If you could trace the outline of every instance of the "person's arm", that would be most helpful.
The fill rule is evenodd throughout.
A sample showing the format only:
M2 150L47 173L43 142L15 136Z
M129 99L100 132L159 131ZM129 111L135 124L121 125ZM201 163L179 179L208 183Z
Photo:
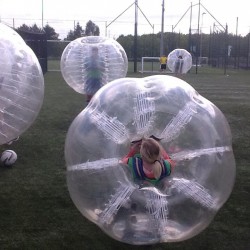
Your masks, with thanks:
M176 165L176 162L174 161L170 158L170 159L167 160L170 162L171 169L171 173L172 173Z
M161 147L161 154L163 159L168 161L170 163L171 167L171 172L172 172L176 164L175 161L173 161L162 146Z
M137 141L137 142L131 144L131 146L130 150L127 155L122 158L121 161L126 164L127 164L129 158L134 156L136 154L140 152L141 141Z

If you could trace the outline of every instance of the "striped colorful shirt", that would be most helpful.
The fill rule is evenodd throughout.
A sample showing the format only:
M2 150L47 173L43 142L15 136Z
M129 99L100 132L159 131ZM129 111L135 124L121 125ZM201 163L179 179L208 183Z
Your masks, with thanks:
M134 180L144 180L148 181L153 184L155 184L157 183L163 178L170 175L171 173L171 164L168 160L162 159L162 171L161 176L157 179L147 176L143 170L143 162L140 154L137 154L132 157L128 158L128 163L127 163L133 175Z

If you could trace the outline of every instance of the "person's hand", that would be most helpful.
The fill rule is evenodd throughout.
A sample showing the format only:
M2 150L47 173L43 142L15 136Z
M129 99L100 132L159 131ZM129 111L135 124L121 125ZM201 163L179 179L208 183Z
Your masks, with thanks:
M135 141L131 142L130 147L130 149L128 153L125 157L123 157L121 161L126 164L127 164L129 158L134 156L136 154L140 153L140 149L142 141L140 139L139 141Z
M134 154L141 152L140 151L142 141L140 140L141 141L131 142L131 149L133 150Z

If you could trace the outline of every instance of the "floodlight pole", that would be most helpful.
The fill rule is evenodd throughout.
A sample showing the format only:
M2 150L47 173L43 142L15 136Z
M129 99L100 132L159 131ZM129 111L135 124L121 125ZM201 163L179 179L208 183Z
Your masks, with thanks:
M203 12L202 15L201 23L200 30L200 64L201 64L202 50L202 35L203 21L203 17L205 13L206 15L206 12Z
M249 69L249 61L250 47L250 28L247 36L248 38L248 42L247 55L247 69Z
M238 60L237 61L238 53L238 16L236 19L236 32L235 47L235 55L234 68L239 68L239 66L237 62Z
M192 36L191 38L192 34L191 36L192 26L192 3L191 1L190 14L190 19L189 34L189 50L192 54L193 50L192 41Z
M117 17L112 21L108 24L106 22L106 28L105 33L107 37L107 27L109 26L124 13L133 5L135 5L135 17L134 34L134 72L137 72L137 40L137 35L138 17L138 9L140 10L152 28L154 34L154 27L149 21L144 14L140 9L138 5L138 0L135 0L130 6Z
M42 1L42 30L44 26L43 25L43 18L44 20L43 13L43 0Z
M162 0L162 16L161 29L161 33L160 48L160 55L161 57L164 53L164 15L165 7L164 0Z
M135 20L134 35L134 72L137 72L137 33L138 17L138 0L135 0Z
M199 4L198 15L198 27L197 28L199 36L200 34L200 0L199 0ZM198 72L198 54L196 50L196 75Z
M225 46L224 61L224 75L226 75L226 73L228 65L228 56L229 58L228 51L228 26L226 23L225 30Z

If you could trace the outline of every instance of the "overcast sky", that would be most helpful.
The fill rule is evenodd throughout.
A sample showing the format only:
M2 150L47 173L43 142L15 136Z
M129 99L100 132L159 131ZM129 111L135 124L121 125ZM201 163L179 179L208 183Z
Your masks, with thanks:
M38 27L42 27L42 22L45 26L47 23L54 28L56 32L60 34L62 40L73 27L78 21L84 30L88 20L92 20L100 28L101 34L116 38L120 35L134 34L135 10L134 0L66 0L0 0L0 14L1 22L13 26L18 27L24 23L30 25L36 23ZM220 25L224 26L228 24L229 33L245 35L249 32L250 28L249 5L249 0L239 0L235 1L221 0L201 0L201 7L200 12L201 16L200 23L202 27L202 32L207 33L214 29L219 29ZM165 0L164 27L165 32L172 31L173 26L176 32L189 33L191 10L192 8L192 18L191 27L194 33L198 27L198 19L199 1L192 1L193 9L191 6L191 1L183 0ZM138 0L138 35L153 33L157 33L161 31L162 12L162 4L163 0ZM179 21L183 15L183 20Z

